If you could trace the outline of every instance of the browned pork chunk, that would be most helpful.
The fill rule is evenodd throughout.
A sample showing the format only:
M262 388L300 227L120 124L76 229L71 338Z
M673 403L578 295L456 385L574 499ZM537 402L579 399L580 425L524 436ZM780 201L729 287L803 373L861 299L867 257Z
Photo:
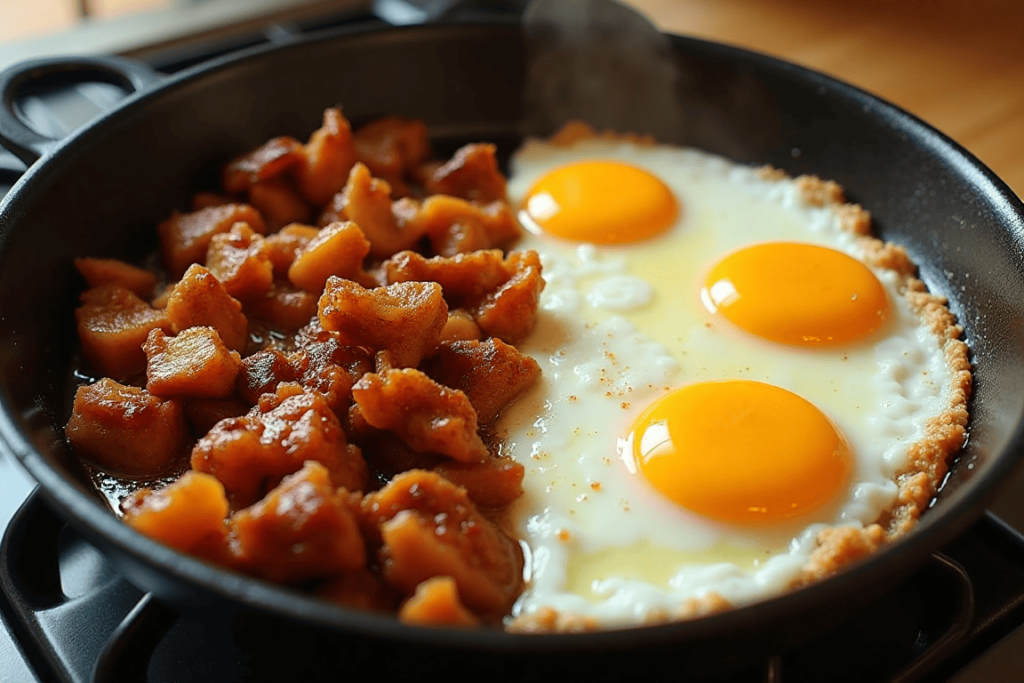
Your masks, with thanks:
M406 444L417 451L440 454L462 462L483 461L489 454L477 431L477 414L463 392L439 385L417 369L392 369L379 374L367 373L352 387L353 397L367 423L376 428L392 431Z
M366 563L366 551L355 513L359 502L349 502L348 493L343 489L337 489L328 470L320 462L309 461L297 472L286 477L259 502L232 515L230 521L232 540L231 546L237 566L244 571L276 582L295 582L363 568Z
M258 402L261 395L265 393L276 393L278 386L282 383L295 382L298 376L296 370L285 353L275 349L267 349L251 354L241 360L241 368L237 382L239 393L250 405L254 405Z
M202 209L189 213L174 212L170 217L158 226L162 257L166 269L172 277L181 277L191 264L202 263L205 258L210 241L215 234L228 232L236 222L246 222L254 231L262 234L266 232L262 217L253 207L245 204L227 204Z
M343 486L351 490L363 490L367 482L367 467L358 448L348 444L341 426L324 397L315 391L303 391L298 385L282 385L273 399L255 407L244 417L223 420L201 438L192 450L191 463L193 469L213 475L223 484L234 510L253 504L286 476L299 470L307 460L317 461L325 466L335 486Z
M252 229L246 222L234 223L229 232L214 235L210 241L207 251L205 262L207 268L223 285L228 294L241 301L247 301L265 296L270 290L273 280L273 265L270 259L270 251L263 237Z
M452 577L440 576L428 579L417 586L415 594L402 605L398 613L399 619L406 623L429 626L455 626L470 627L479 625L479 619L463 605L459 599L456 583Z
M357 283L331 276L327 281L325 290L319 301L319 319L323 329L335 333L343 344L383 349L388 353L389 361L394 367L414 367L435 348L447 319L447 308L439 286L435 283L421 282L406 282L367 290Z
M165 398L181 397L216 398L225 398L234 394L236 378L241 368L241 361L238 353L227 348L213 327L191 327L170 338L160 330L152 330L143 347L148 357L147 373L147 389L155 395Z
M213 559L219 559L224 555L226 547L228 504L222 485L214 478L205 474L190 471L185 473L176 481L157 491L143 490L126 499L124 521L147 536L182 551Z
M366 495L362 501L363 516L368 524L378 529L382 545L379 560L386 580L410 596L421 583L435 577L448 576L455 581L460 601L477 615L491 620L506 613L521 587L522 560L518 547L491 522L481 515L464 490L435 473L414 469L398 475L380 491Z
M540 368L535 360L520 353L516 348L497 339L492 338L485 341L461 341L441 344L438 353L427 360L423 368L428 375L443 385L464 391L477 413L479 423L485 425L493 421L504 408L533 386L540 374Z
M267 236L266 240L269 250L270 258L273 264L275 276L284 277L297 256L319 233L320 228L298 222L284 226L281 230Z
M275 393L281 383L296 382L323 395L331 409L338 415L345 415L351 400L351 386L364 374L373 370L373 358L364 348L342 345L337 339L328 336L323 341L312 341L289 355L274 349L267 349L253 354L242 360L242 371L238 383L239 393L251 404L256 404L263 393Z
M463 309L450 310L445 326L440 335L440 343L449 343L457 341L468 341L479 340L482 334L472 315Z
M248 343L248 321L242 310L242 304L232 297L212 273L203 266L197 264L190 267L183 277L171 290L166 307L166 313L171 325L171 331L178 333L193 326L208 326L216 329L224 344L233 350L244 350Z
M409 192L404 180L412 169L426 160L431 152L426 124L420 120L394 116L386 116L370 122L358 129L354 136L355 151L358 160L367 166L374 176L385 179L392 187L397 196L404 196Z
M66 434L77 452L108 471L133 477L154 477L166 472L185 451L189 437L181 404L175 400L164 400L141 388L122 385L112 379L104 378L91 385L83 386L77 390L71 417L66 427Z
M151 295L157 283L155 274L146 269L135 266L116 259L81 257L74 260L75 267L85 280L89 288L94 288L108 284L115 284L129 290L144 299Z
M429 194L449 195L481 203L488 203L493 201L506 199L506 180L499 170L496 155L496 146L489 143L467 144L458 150L449 162L436 167L428 165L421 167L421 182Z
M293 169L297 187L306 200L316 206L324 205L345 186L350 171L355 161L355 155L350 124L338 108L331 108L324 111L322 126L312 134L307 144L303 146L304 158Z
M318 307L319 294L298 289L286 282L280 281L275 283L264 297L246 302L245 312L254 318L264 322L273 329L283 333L294 332L316 318Z
M476 204L460 198L444 195L434 195L425 199L418 206L405 199L405 207L414 207L416 211L408 213L404 223L405 229L411 233L428 235L433 252L442 256L452 256L456 254L507 246L520 236L520 229L507 203L499 200L483 205Z
M295 351L289 358L299 383L324 395L332 409L340 415L346 412L351 401L352 387L362 376L373 369L373 359L369 352L361 347L344 345L336 337L329 337L321 341L312 342Z
M467 491L467 495L477 506L487 509L499 509L510 504L523 494L522 483L525 472L524 466L508 457L489 457L481 462L459 462L451 460L445 460L435 464L434 471Z
M482 332L513 345L525 338L532 329L541 292L544 286L539 256L535 251L512 252L506 257L498 250L485 250L455 256L426 258L414 252L405 251L395 255L382 265L387 282L430 281L440 284L449 307L455 309L461 308L470 312Z
M222 170L221 179L224 190L230 193L239 193L244 192L257 183L278 177L290 168L303 161L302 143L289 136L279 136L268 141L256 149L232 160Z
M495 291L488 294L473 310L475 320L483 332L510 344L518 343L527 337L533 327L541 291L544 287L539 257L535 251L513 252L508 256L506 263L513 271L512 276Z
M368 168L363 163L356 163L353 167L343 190L334 197L319 218L319 225L340 221L354 221L361 229L370 243L370 252L374 257L383 258L403 249L411 249L423 234L407 228L393 208L403 206L399 203L393 205L390 185L382 179L372 177Z
M164 310L153 308L134 293L117 284L109 284L84 291L80 298L81 304L75 311L78 334L84 356L91 363L98 374L120 380L125 380L143 371L146 365L146 356L142 346L150 332L155 329L170 331L172 327Z
M258 182L252 185L248 191L248 202L264 216L269 232L295 222L306 223L313 219L313 210L297 191L290 182L275 179Z
M297 252L287 272L288 279L297 287L309 292L321 293L329 277L336 276L351 280L359 280L363 273L362 267L363 261L370 249L370 245L359 226L355 223L349 221L331 223L319 230L316 236Z
M404 251L395 254L383 264L384 275L389 283L413 281L424 281L437 282L442 288L445 299L451 308L472 308L489 294L495 291L514 274L515 270L508 262L501 250L490 249L446 257L440 256L429 258L412 251Z

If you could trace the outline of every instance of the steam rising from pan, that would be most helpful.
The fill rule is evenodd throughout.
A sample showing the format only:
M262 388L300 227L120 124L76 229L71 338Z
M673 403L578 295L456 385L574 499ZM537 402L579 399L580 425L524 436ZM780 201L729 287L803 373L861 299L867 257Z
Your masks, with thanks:
M524 91L524 135L548 135L569 120L585 120L597 129L653 135L657 139L674 140L684 121L684 109L678 97L678 70L672 56L669 39L638 12L611 0L533 0L522 17L527 61L526 83ZM643 112L644 128L637 129L637 111Z

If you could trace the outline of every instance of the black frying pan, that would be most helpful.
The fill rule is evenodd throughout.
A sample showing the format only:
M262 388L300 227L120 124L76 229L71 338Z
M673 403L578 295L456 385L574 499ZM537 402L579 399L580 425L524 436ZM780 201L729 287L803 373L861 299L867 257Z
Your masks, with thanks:
M786 647L809 636L884 590L974 523L1024 451L1024 207L1002 182L960 147L920 121L873 96L811 71L742 50L675 36L670 43L681 74L678 93L686 104L684 123L661 141L694 146L744 162L777 165L792 174L812 173L836 180L873 213L880 236L906 246L931 290L949 296L951 309L963 324L976 368L970 440L933 507L912 535L822 583L748 607L680 624L582 635L522 636L492 630L458 631L406 627L387 617L346 610L203 563L146 539L114 518L63 439L77 359L72 313L80 286L71 259L84 254L136 259L153 248L152 229L174 207L185 207L192 192L212 186L223 161L281 133L303 138L318 125L323 108L340 102L354 123L388 112L425 118L441 152L467 140L495 140L506 155L524 133L523 125L520 102L524 73L522 34L517 24L492 23L477 25L440 25L342 34L253 51L210 63L150 86L59 144L29 133L9 112L21 86L55 70L54 65L17 68L1 76L0 141L32 165L0 206L0 433L6 446L38 480L47 503L106 554L130 580L175 609L267 614L337 633L350 642L390 642L421 650L483 656L510 671L529 671L537 659L602 669L610 659L642 653L699 668L701 662ZM56 70L87 69L96 78L141 88L147 74L108 63L67 60ZM636 111L633 130L647 131L645 112Z

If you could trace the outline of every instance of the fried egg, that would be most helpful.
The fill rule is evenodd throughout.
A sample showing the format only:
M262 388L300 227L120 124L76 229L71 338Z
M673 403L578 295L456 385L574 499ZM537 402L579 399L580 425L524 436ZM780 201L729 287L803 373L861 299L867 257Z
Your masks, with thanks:
M870 526L897 503L895 476L908 466L908 447L926 436L929 419L948 409L953 378L938 338L900 290L898 273L865 264L861 241L846 229L834 203L810 201L797 182L698 151L620 139L589 137L567 145L530 139L511 160L509 195L528 233L518 247L540 252L546 281L535 330L519 348L542 364L542 380L502 416L503 450L525 466L524 494L511 512L526 553L527 587L513 610L512 627L547 612L607 628L685 617L687 601L715 595L736 607L782 593L798 582L824 528Z

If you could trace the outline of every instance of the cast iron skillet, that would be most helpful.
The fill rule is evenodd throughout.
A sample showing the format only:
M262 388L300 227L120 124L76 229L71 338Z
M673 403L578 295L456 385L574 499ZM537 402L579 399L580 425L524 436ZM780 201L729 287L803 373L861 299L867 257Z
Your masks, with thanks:
M777 165L792 174L813 173L841 182L852 200L871 208L880 235L906 246L931 289L949 297L951 309L964 325L976 368L970 440L939 497L914 534L832 578L786 596L692 622L631 630L576 635L522 636L491 630L459 631L405 627L391 618L346 610L205 564L148 540L116 520L94 490L62 436L75 381L76 341L72 314L81 285L71 263L77 254L137 259L153 246L152 229L174 207L186 207L192 192L213 186L220 163L279 134L304 137L318 125L323 108L340 102L354 123L387 112L425 118L441 151L468 140L494 140L506 154L523 134L519 98L524 76L522 36L517 24L487 23L474 25L439 25L338 34L221 59L142 89L116 109L57 144L27 133L8 112L21 84L46 69L18 69L0 78L4 104L0 133L6 145L32 165L0 206L0 430L4 443L38 480L47 502L106 554L129 579L175 609L269 614L343 635L352 642L391 642L414 648L511 658L585 661L592 669L623 653L658 652L689 663L797 643L894 583L975 521L1022 454L1024 402L1024 206L992 173L954 143L918 120L873 96L811 71L739 49L675 36L670 41L681 75L677 88L686 105L684 126L659 134L663 142L697 146L742 162ZM145 76L102 61L84 62L97 78L140 88ZM632 129L646 133L650 117L638 110Z

